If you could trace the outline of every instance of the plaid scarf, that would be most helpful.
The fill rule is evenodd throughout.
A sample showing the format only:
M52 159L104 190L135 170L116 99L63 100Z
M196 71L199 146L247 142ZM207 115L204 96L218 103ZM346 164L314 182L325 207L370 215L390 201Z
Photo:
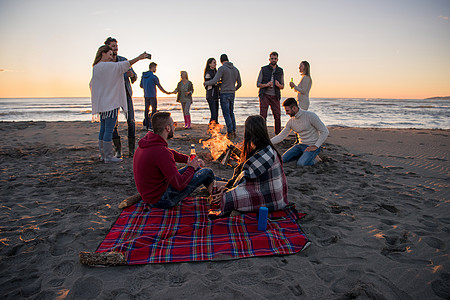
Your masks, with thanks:
M271 146L267 146L259 150L243 164L241 172L238 175L232 188L224 192L221 204L222 216L234 210L245 212L252 212L257 211L259 207L264 206L268 208L270 212L282 209L288 204L287 193L287 183L280 159L274 150Z

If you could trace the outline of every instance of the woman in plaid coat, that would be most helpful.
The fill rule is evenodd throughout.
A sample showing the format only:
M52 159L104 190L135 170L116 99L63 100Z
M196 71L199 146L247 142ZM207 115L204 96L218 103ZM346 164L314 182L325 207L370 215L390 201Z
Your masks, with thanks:
M255 115L247 118L245 124L245 128L243 149L240 160L241 164L235 168L233 177L223 186L219 188L219 192L213 196L212 202L219 204L222 212L222 216L227 215L234 210L241 212L257 212L261 206L267 207L270 212L282 209L288 204L287 193L287 183L281 161L281 157L272 144L268 135L265 119L259 115Z

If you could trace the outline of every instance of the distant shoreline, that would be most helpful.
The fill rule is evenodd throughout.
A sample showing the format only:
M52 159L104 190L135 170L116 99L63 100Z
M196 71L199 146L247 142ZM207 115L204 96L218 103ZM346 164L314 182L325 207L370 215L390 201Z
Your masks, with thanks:
M434 97L426 98L423 100L450 100L450 96L445 96L441 97Z

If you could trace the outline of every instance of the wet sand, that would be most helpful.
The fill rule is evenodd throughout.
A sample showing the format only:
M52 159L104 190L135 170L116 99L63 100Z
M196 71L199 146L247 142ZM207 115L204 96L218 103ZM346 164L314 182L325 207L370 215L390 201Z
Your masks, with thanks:
M86 122L0 122L0 131L3 137L0 149L1 164L0 263L0 298L75 299L171 299L175 298L200 299L208 298L225 299L235 298L332 299L352 298L369 299L429 299L450 298L450 258L449 159L450 132L446 130L332 128L322 153L323 163L311 167L297 168L293 162L284 165L288 180L289 198L305 216L300 223L312 244L308 249L295 255L251 258L242 260L111 267L89 267L78 263L79 251L94 251L107 233L119 214L118 203L125 198L136 193L132 170L132 159L127 157L120 164L105 164L98 161L97 138L98 125ZM194 125L192 130L179 129L168 145L187 154L190 144L206 138L207 125ZM207 162L218 176L229 177L233 172L212 162ZM283 153L295 140L293 136L276 146ZM122 144L126 147L126 123L121 123ZM207 151L197 146L198 155L207 157ZM242 140L243 128L238 127L238 135ZM143 137L146 133L140 130L137 137Z

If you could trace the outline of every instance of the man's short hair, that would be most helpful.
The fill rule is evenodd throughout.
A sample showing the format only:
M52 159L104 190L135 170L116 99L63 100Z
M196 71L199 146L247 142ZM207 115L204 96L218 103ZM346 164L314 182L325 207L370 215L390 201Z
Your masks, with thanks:
M149 65L149 69L153 69L152 68L157 66L158 65L154 62L151 62Z
M109 37L105 40L104 44L106 45L110 45L112 42L116 42L117 44L117 40L115 38Z
M274 51L270 53L269 58L270 56L274 56L278 57L279 56L277 52Z
M154 133L160 135L163 133L166 126L169 125L169 121L171 116L171 113L169 112L158 112L154 114L151 120Z
M226 54L222 54L220 57L221 64L222 63L228 61L229 61L228 56Z
M298 104L296 100L294 99L296 98L287 98L283 103L283 107L287 107L287 106L291 107L295 106L298 107Z

